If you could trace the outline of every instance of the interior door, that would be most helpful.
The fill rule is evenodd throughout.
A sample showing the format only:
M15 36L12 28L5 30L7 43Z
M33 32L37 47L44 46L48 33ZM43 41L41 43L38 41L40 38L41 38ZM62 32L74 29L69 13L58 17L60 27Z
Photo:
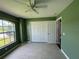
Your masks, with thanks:
M61 48L61 18L58 18L56 21L56 41L59 48Z
M48 26L48 22L46 21L38 21L34 22L30 22L31 26L31 41L34 42L48 42L48 33L47 35L48 31L48 27L46 26Z

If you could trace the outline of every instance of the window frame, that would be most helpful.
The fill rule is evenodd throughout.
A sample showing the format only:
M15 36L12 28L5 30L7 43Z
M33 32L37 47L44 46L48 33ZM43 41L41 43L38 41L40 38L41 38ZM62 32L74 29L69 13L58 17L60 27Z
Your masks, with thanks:
M14 41L11 42L11 41L9 43L5 45L4 43L4 45L0 47L0 49L2 49L16 42L17 41L16 38L16 26L15 22L9 21L10 20L0 19L1 20L3 21L1 22L6 21L9 23L13 24L15 26L13 26L15 30L13 31L8 31L4 32L4 29L2 33L4 37L5 32L6 33L14 33ZM2 23L2 30L5 26L4 27ZM4 39L5 41L5 36ZM9 27L8 25L7 27ZM11 38L9 39L11 40ZM0 25L0 27L1 27L1 26ZM1 33L1 32L0 31L0 33Z

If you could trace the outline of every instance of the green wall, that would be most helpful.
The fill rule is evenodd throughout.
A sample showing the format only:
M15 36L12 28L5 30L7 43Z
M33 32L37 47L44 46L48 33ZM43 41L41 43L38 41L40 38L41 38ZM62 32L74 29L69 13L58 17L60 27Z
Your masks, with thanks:
M64 36L62 35L62 41L61 45L62 43L62 48L65 52L70 58L71 59L79 59L79 0L74 0L72 4L62 12L59 16L62 16L62 34L64 33L66 34Z
M25 43L28 41L27 30L27 26L26 19L20 18L19 18L20 22L20 29L21 41L22 43L26 42Z
M26 22L31 21L47 21L51 20L49 21L56 20L56 16L53 17L47 17L35 18L28 18L26 21Z

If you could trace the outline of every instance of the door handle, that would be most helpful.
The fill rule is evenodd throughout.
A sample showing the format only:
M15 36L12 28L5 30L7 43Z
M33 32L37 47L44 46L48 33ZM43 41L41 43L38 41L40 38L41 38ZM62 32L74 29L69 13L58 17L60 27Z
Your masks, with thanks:
M50 33L47 34L50 35Z

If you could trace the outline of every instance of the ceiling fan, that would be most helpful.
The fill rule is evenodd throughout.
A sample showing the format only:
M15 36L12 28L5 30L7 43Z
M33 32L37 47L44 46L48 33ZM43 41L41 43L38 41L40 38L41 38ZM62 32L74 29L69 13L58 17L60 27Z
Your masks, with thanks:
M23 2L19 0L14 0L19 3L24 4L28 7L30 8L24 12L27 12L31 10L37 13L38 14L40 13L35 9L38 8L46 8L48 6L43 4L42 6L41 3L39 7L38 3L39 5L39 1L37 0L27 0L24 2Z

